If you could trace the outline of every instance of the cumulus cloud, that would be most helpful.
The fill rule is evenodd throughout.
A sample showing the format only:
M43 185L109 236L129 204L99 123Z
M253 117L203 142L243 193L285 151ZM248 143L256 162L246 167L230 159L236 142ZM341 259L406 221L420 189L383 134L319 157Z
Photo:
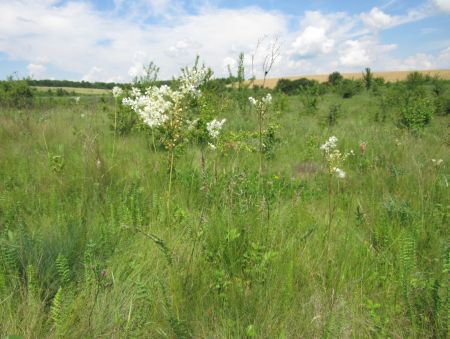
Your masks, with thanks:
M436 8L444 12L449 13L450 13L450 0L432 0L433 4L437 7Z
M250 74L251 56L256 47L258 39L265 35L269 37L280 36L283 43L280 54L270 76L326 72L336 69L356 70L361 67L374 67L379 69L395 64L396 60L389 57L389 52L397 46L380 42L378 31L422 18L430 13L422 9L413 9L402 15L391 15L376 7L366 13L351 15L343 12L325 13L318 11L306 11L301 18L277 11L266 11L256 6L233 9L221 8L196 2L198 6L195 12L187 12L183 7L181 0L114 0L114 9L109 12L100 12L89 1L25 0L0 1L0 53L5 53L8 59L25 61L28 65L28 73L34 77L55 76L49 71L59 70L89 81L128 80L143 73L143 66L153 61L161 68L160 77L166 79L179 74L180 68L192 63L197 55L220 76L228 76L227 65L235 69L239 52L245 52L246 74ZM262 63L270 45L270 37L254 59L256 77L262 77ZM408 61L408 65L429 65L424 57L415 55ZM446 10L448 1L440 0L429 0L442 11ZM447 58L445 54L432 60L435 64Z
M394 24L395 20L394 17L391 16L383 12L383 11L376 7L375 7L368 13L364 13L360 16L364 24L368 27L376 30L390 27Z
M369 65L371 61L369 54L364 45L361 41L355 40L346 40L343 47L339 53L340 55L339 59L340 63L344 66L357 67L363 67Z
M28 76L34 79L42 79L45 75L46 71L46 67L44 65L40 64L31 63L27 65L27 69L29 73Z
M331 52L333 48L334 44L334 40L326 36L326 32L324 28L320 27L308 26L296 39L292 44L293 52L294 54L298 54L300 56L310 56L318 54L325 54Z
M95 81L100 78L102 78L102 74L103 72L102 68L96 66L92 66L87 73L83 75L82 80L90 82Z

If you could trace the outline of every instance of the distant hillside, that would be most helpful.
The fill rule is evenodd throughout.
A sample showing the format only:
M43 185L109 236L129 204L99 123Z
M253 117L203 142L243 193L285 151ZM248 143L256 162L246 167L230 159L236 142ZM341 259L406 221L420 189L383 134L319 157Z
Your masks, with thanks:
M326 82L328 79L328 74L324 74L320 75L309 75L293 76L274 78L266 79L265 87L271 88L275 87L279 79L284 79L295 80L301 78L305 78L319 81L320 82ZM407 75L414 71L385 71L381 72L373 72L375 77L381 77L385 79L385 81L392 82L406 79ZM433 70L417 71L425 75L434 76L438 76L441 78L450 80L450 69L443 70ZM356 72L354 73L341 73L344 78L351 79L358 79L362 78L362 72ZM255 81L255 85L261 86L264 81L259 79Z

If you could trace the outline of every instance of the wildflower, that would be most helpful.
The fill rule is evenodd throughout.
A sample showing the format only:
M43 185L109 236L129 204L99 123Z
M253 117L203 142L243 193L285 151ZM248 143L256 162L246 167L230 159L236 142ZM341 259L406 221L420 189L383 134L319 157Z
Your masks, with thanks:
M179 79L180 81L180 89L181 93L190 95L193 97L198 97L202 94L199 88L202 84L206 82L206 81L210 75L210 70L204 66L200 68L195 67L191 69L187 67L183 69L183 73Z
M328 141L324 143L324 144L320 146L320 150L324 151L325 153L329 153L332 149L336 148L336 143L338 139L334 136L331 136L328 140Z
M75 97L75 101L77 105L78 104L80 100L80 97Z
M438 167L442 165L443 163L443 159L431 159L432 162L434 166Z
M353 154L353 150L349 153L343 153L338 149L336 144L338 139L334 136L331 136L324 144L319 147L324 152L324 157L327 163L328 171L330 175L336 175L337 177L342 179L346 177L346 173L338 167L345 161L350 154Z
M208 143L208 147L209 146L211 150L216 150L217 147L215 147L217 146L211 143Z
M99 171L100 169L102 164L100 158L97 158L96 161L96 167Z
M346 173L341 169L336 167L333 168L334 173L338 178L343 179L346 177Z
M116 98L122 95L123 91L120 87L116 86L114 86L112 90L113 96Z
M248 99L251 105L252 105L260 109L264 109L268 107L271 103L272 101L272 97L270 93L267 94L267 95L260 100L258 100L253 97L249 97Z
M141 93L140 89L136 88L137 87L132 87L131 94L133 97L137 97L141 95Z
M188 128L187 126L188 131L191 131L196 128L197 124L199 120L200 119L194 119L193 121L187 120L187 124Z
M212 139L216 139L219 136L221 128L226 121L226 119L222 119L221 121L214 119L213 120L207 123L207 127L206 127L209 134Z
M269 93L264 97L262 98L262 102L265 104L270 104L272 101L272 97L270 93Z

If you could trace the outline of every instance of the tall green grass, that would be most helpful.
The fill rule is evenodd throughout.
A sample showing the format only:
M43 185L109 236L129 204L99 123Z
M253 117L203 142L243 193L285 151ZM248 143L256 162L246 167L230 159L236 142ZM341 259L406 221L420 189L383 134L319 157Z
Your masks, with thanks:
M170 216L166 209L167 153L153 150L151 138L139 132L117 137L113 160L113 134L108 117L114 109L113 101L82 97L78 106L69 98L28 109L3 108L0 113L0 336L19 335L28 338L58 337L71 338L110 337L228 338L371 337L448 337L449 316L449 159L448 116L436 116L419 136L398 128L396 110L389 111L384 122L374 121L380 109L377 97L366 91L347 100L330 93L321 97L316 114L307 114L300 97L276 96L279 141L272 159L265 159L263 186L258 177L259 155L247 152L208 153L205 174L200 171L200 150L190 146L176 161ZM319 147L330 135L336 135L344 150L354 149L356 154L347 161L347 179L333 182L333 221L326 247L328 220L327 174ZM240 109L230 94L222 93L220 99L227 121L226 130L256 130L257 118L248 108ZM331 106L341 104L335 124L328 125ZM361 141L368 143L364 156L357 152ZM442 166L435 167L430 159L444 159Z

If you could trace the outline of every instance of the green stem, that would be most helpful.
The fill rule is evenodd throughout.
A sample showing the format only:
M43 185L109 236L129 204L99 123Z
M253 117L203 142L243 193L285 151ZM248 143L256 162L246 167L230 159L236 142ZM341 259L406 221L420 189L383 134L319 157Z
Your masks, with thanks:
M167 194L167 217L169 221L170 215L170 209L171 191L172 185L173 167L174 157L174 153L173 148L170 152L170 156L169 173L168 196Z
M115 153L116 142L117 126L117 100L118 99L114 98L115 102L115 109L114 126L114 136L113 143L112 156L112 160L114 163Z

